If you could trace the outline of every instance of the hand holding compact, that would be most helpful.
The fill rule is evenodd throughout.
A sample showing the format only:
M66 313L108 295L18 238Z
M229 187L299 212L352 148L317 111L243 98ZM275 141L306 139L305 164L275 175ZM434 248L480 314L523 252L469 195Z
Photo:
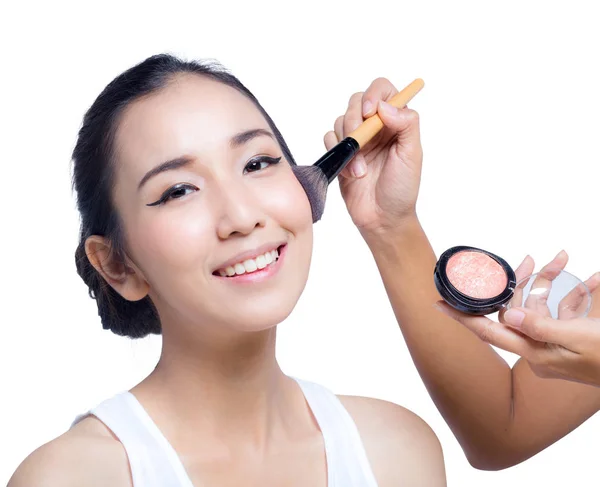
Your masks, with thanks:
M596 274L581 285L576 285L559 301L552 306L556 311L552 312L548 299L557 276L564 276L564 268L568 260L567 252L561 252L537 274L529 278L534 266L533 258L527 257L515 272L519 283L510 304L499 313L499 324L483 316L473 316L460 312L443 302L437 303L440 309L475 333L483 340L497 347L519 355L527 360L535 374L544 378L558 378L600 386L600 319L581 316L587 314L588 296L600 287L600 274Z

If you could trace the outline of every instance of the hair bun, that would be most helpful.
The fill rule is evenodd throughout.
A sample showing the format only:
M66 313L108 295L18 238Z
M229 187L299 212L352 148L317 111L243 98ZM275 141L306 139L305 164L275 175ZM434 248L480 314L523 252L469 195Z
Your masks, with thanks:
M151 300L148 296L138 301L128 301L116 292L104 279L91 264L85 252L85 240L83 237L75 252L75 257L77 272L88 287L90 297L96 300L100 318L103 328L119 335L134 338L142 338L150 334L161 334L161 326L158 314Z

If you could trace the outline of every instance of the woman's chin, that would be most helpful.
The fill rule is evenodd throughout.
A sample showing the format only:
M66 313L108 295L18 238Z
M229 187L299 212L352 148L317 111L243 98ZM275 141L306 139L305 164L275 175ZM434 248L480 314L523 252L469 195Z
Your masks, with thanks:
M290 306L286 306L282 303L278 303L277 305L273 306L264 307L256 309L247 308L236 312L230 313L223 321L228 323L231 328L243 332L258 332L273 328L284 321L291 313L295 304Z
M275 290L269 290L249 296L240 297L236 296L229 300L219 299L219 307L213 306L212 312L214 317L219 323L223 323L229 330L238 330L244 332L262 331L276 326L288 318L297 304L303 289L296 283L290 283L284 282L280 288Z

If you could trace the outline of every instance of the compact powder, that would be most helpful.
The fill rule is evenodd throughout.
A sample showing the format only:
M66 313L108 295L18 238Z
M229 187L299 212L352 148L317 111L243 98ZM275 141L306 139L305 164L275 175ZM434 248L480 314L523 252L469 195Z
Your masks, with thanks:
M472 251L462 251L451 256L446 265L446 274L451 284L462 293L472 298L479 299L489 299L498 296L506 289L508 282L508 278L506 273L502 266L494 259L482 252Z
M437 290L446 303L458 311L472 315L481 316L497 312L513 297L516 283L516 276L514 271L504 259L490 252L473 247L461 245L453 247L445 251L439 258L434 270L434 282Z

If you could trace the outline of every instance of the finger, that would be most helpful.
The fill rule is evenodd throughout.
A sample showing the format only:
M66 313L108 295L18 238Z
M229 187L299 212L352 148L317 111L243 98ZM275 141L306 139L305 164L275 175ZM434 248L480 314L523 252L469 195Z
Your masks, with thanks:
M569 257L565 250L560 251L552 261L544 266L539 272L533 284L536 287L543 287L550 286L552 281L567 265Z
M460 323L478 336L483 341L504 350L523 356L528 356L532 354L536 347L528 339L509 327L503 325L495 322L486 317L468 315L457 311L446 303L439 301L436 306L443 312Z
M590 293L594 293L599 287L600 289L600 272L596 273L587 280L586 279L585 283L588 288Z
M334 147L339 143L339 139L334 131L330 131L325 134L324 139L324 143L327 151L331 150Z
M361 178L366 175L368 170L365 158L361 153L358 153L351 162L347 164L339 174L343 178ZM341 116L336 119L334 126L334 131L326 133L325 139L325 143L328 151L332 148L344 138L344 130L343 128L345 116Z
M344 116L343 130L344 136L345 136L359 127L364 120L362 112L362 108L363 92L359 92L351 95L348 105L347 110Z
M368 166L365 158L363 154L358 153L346 166L340 173L343 177L350 178L360 179L365 177L368 171Z
M344 116L339 116L336 120L334 124L334 131L331 131L326 134L324 139L327 150L329 150L339 143L343 138L343 132ZM354 177L354 173L350 172L349 164L340 172L339 176L343 178L350 178Z
M530 255L527 255L520 265L519 265L515 271L516 279L518 283L530 275L532 275L535 267L535 263L533 259Z
M343 127L344 121L344 116L339 116L336 120L334 124L334 131L337 137L338 141L341 141L344 137Z
M571 319L578 316L586 309L589 304L589 291L587 285L584 283L579 283L558 303L558 319L565 320Z
M515 288L509 304L512 307L519 307L523 305L522 298L523 300L523 290L526 285L526 281L524 281L526 277L532 274L535 266L535 262L531 256L527 255L525 258L515 271L516 282L519 283ZM505 307L500 310L499 315L499 319L502 320L502 317L507 308Z
M364 92L362 103L362 114L365 119L377 113L378 105L380 100L386 101L390 99L399 92L392 83L387 78L378 78L372 82L368 89Z
M350 99L343 123L343 131L344 137L351 132L358 128L363 121L362 106L363 92L357 92ZM343 171L343 176L346 177L363 178L367 172L367 163L365 157L359 153L350 162Z
M379 101L378 112L377 112L382 121L384 126L396 133L396 139L400 144L408 149L413 148L420 148L420 123L418 113L414 110L407 108L399 109L383 101Z
M587 300L588 292L587 287L582 283L580 283L571 290L558 304L558 319L567 320L577 317L582 306Z
M590 304L590 293L593 293L600 285L600 273L596 273L583 283L581 283L569 292L561 301L558 306L558 319L571 319L580 316L586 312Z
M545 316L552 316L547 304L547 300L551 290L553 280L557 277L567 264L568 260L568 254L563 250L549 263L541 269L532 283L529 294L523 306L535 311Z
M592 337L598 334L599 328L599 321L588 318L577 319L566 321L555 320L525 308L512 308L505 313L504 318L504 322L508 326L531 338L536 341L559 345L567 349L575 352Z

